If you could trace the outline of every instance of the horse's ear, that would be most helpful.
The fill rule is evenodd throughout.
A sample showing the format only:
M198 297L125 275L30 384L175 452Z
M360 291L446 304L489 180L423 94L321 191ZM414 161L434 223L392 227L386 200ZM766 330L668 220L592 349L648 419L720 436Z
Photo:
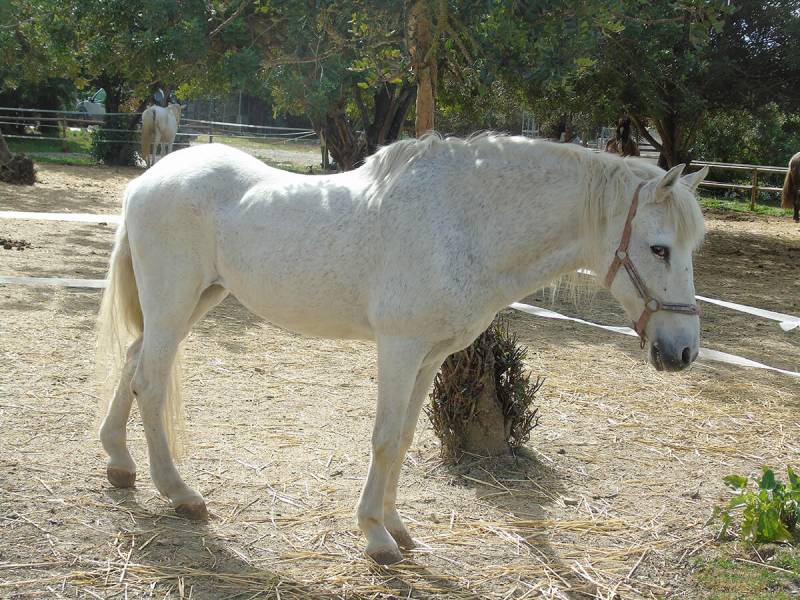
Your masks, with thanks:
M657 185L656 191L659 192L666 191L673 187L680 179L680 177L685 167L685 164L679 164L671 169L665 174L662 176Z
M703 168L696 172L686 175L681 178L681 181L695 193L699 185L706 177L709 171L709 166L704 166Z

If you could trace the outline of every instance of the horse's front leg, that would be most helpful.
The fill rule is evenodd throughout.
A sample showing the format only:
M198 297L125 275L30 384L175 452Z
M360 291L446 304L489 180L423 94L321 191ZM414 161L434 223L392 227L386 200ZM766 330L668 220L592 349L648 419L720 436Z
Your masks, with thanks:
M384 500L384 516L386 528L401 548L410 549L416 545L401 519L396 509L397 492L400 475L405 456L413 441L420 411L435 376L442 363L441 359L430 362L422 367L418 374L406 413L401 434L401 444L397 459L391 468L387 483Z
M427 344L413 339L378 337L378 362L379 390L376 417L372 438L372 452L369 470L358 507L358 522L367 539L366 554L380 564L391 564L403 560L398 545L386 528L384 518L384 506L385 494L393 466L401 455L402 439L409 403L422 362L428 349Z
M799 197L795 199L794 206L793 220L796 222L800 222L800 197Z

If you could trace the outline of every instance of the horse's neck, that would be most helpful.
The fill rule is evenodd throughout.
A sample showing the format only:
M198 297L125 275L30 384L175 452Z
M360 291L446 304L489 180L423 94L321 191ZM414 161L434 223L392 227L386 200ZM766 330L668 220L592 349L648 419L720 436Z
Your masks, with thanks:
M504 179L493 178L489 172L482 179L487 188L485 197L480 199L477 192L473 192L472 220L477 243L482 247L488 269L497 274L506 301L513 301L539 289L561 275L585 265L585 241L581 234L580 224L586 201L586 188L583 177L577 172L572 176L560 176L527 167L526 172Z

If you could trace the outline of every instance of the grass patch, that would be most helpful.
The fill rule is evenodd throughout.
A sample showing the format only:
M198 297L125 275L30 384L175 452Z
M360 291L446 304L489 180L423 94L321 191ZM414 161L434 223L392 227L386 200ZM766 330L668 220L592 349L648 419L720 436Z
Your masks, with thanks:
M43 155L38 155L34 153L29 153L29 156L33 159L35 163L44 164L49 164L75 166L97 166L97 162L89 155L84 156L68 155L63 156Z
M698 564L699 569L696 574L696 580L703 588L704 596L711 600L785 600L796 599L800 593L800 548L780 548L768 559L763 551L761 556L765 558L767 567L755 563L761 562L758 556L754 554L746 558L729 555Z
M699 197L698 199L702 208L716 210L740 212L763 215L782 217L792 217L792 209L784 209L773 206L755 203L754 211L751 211L749 201L745 202L723 199L712 197Z
M87 130L82 129L78 131L67 130L65 138L61 140L43 139L33 136L22 138L7 138L7 142L10 150L14 153L26 153L26 154L47 152L54 153L62 152L75 153L89 153L91 146L91 136Z

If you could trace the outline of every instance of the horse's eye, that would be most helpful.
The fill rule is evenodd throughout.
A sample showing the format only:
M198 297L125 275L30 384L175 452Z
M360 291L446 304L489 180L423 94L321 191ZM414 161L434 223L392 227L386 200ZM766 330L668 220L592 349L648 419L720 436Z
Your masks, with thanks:
M669 260L670 256L670 250L668 247L659 245L654 245L650 247L652 252L658 257L664 260Z

